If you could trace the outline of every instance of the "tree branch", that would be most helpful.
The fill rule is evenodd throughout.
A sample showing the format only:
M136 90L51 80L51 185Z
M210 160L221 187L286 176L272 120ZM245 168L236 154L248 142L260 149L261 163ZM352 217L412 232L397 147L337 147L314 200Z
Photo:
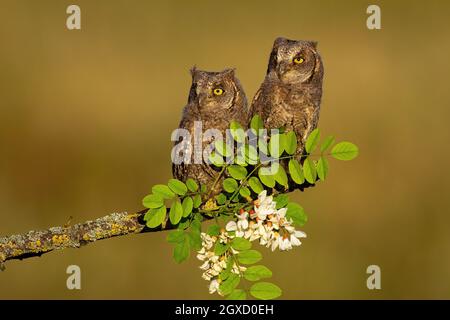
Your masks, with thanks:
M144 217L148 209L143 210L135 213L115 213L99 218L70 226L64 226L54 227L44 230L33 230L23 234L0 237L0 270L5 270L5 261L17 259L21 260L32 257L38 256L55 250L59 250L67 248L79 248L90 243L100 240L120 236L150 232L155 232L173 229L176 227L171 224L167 213L164 225L152 229L147 227L145 222ZM296 189L300 189L301 191L314 185L306 182L301 185L297 185L291 189L290 188L277 192L288 193ZM213 216L202 215L204 219L209 220Z
M127 212L115 213L96 219L92 221L88 221L71 226L53 227L45 230L31 231L23 234L7 236L0 238L0 269L4 271L5 267L4 262L9 260L18 259L22 260L28 258L41 255L55 250L59 250L67 248L79 248L95 241L120 236L150 232L154 232L172 229L174 228L168 220L164 227L160 227L153 229L146 227L143 218L148 209L139 212L127 214Z

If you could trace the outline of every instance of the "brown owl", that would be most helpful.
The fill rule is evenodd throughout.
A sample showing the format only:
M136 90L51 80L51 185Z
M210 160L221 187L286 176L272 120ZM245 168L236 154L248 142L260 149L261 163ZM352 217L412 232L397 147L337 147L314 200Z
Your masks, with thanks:
M187 104L184 108L179 128L186 129L190 134L192 138L189 144L184 144L183 149L190 148L193 152L190 161L178 164L174 163L172 169L174 177L182 181L191 178L202 184L205 184L210 190L215 180L219 173L214 167L209 165L203 160L198 161L198 156L202 154L202 150L212 145L214 138L204 139L195 145L194 136L194 129L199 132L199 123L201 123L201 130L204 135L208 129L215 129L223 135L223 139L225 139L226 129L228 129L232 120L239 122L245 127L248 121L248 117L247 100L243 89L238 79L236 78L234 69L229 69L219 72L210 72L198 70L194 67L191 71L192 77L192 83ZM217 194L222 190L222 180L220 179L210 193ZM175 141L175 146L180 142Z
M266 77L254 98L250 110L250 117L258 113L263 120L266 128L271 129L284 128L285 131L295 131L298 141L297 154L303 154L305 142L311 131L316 128L319 119L320 105L322 93L323 67L321 58L317 50L317 42L290 40L283 38L276 38L270 57Z

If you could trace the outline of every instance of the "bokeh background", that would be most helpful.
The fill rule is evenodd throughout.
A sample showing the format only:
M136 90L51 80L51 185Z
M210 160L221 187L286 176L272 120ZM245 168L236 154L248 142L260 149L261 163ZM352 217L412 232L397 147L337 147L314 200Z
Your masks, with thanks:
M73 215L75 223L117 211L141 209L141 200L153 184L166 181L170 176L170 133L177 126L182 108L186 102L190 83L189 68L194 65L209 70L235 67L250 100L263 79L272 42L277 36L318 40L326 71L320 126L323 134L335 134L339 140L351 140L360 146L361 155L351 163L331 161L331 173L327 182L305 192L291 195L309 212L309 221L304 228L309 236L299 249L286 253L265 254L263 262L274 271L273 281L283 288L285 299L340 298L344 299L415 298L450 298L450 203L449 144L450 92L448 88L450 45L449 3L444 1L224 1L66 1L0 0L0 236L63 224ZM165 233L109 239L78 250L66 250L23 261L11 261L0 275L0 298L210 299L206 281L202 280L196 258L178 266L172 261L171 246L165 242ZM372 32L366 28L366 7L374 2L382 8L382 30ZM66 7L74 2L82 9L82 31L66 30ZM380 265L382 273L382 290L369 291L366 287L366 267L372 264ZM82 291L66 290L66 266L78 264L82 272Z

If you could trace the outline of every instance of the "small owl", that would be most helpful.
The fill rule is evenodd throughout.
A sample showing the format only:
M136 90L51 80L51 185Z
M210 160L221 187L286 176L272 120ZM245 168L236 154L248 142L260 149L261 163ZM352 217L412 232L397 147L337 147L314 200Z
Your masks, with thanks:
M229 127L232 120L239 122L245 128L248 121L248 117L247 100L243 89L238 79L236 78L234 69L229 69L219 72L210 72L198 70L194 67L191 71L192 77L192 83L187 104L184 108L179 128L187 129L192 137L190 144L186 145L186 148L191 148L192 152L191 162L187 163L173 164L173 176L182 181L186 181L189 177L202 184L206 185L212 194L218 194L222 189L222 179L218 180L213 189L211 189L214 182L219 173L214 167L209 165L204 161L200 164L194 160L194 153L198 154L208 146L211 146L214 138L205 139L197 145L195 151L193 147L194 141L194 127L198 128L199 121L201 121L202 129L203 134L207 129L215 129L223 135L223 139L226 139L226 131Z
M317 50L317 42L289 40L285 38L276 38L270 57L266 77L254 98L250 110L250 117L258 113L263 120L266 128L271 129L284 128L285 131L295 131L298 140L297 155L303 154L306 140L310 133L316 128L319 119L320 105L322 93L323 67L321 58Z

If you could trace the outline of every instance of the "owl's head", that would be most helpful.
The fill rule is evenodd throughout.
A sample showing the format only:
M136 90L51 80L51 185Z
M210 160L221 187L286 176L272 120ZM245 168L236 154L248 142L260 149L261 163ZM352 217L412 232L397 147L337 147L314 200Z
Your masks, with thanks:
M280 37L275 40L269 61L267 73L274 73L282 82L292 84L302 83L310 81L315 74L321 73L322 67L320 56L317 51L317 42L297 40L291 40Z
M201 110L211 110L220 108L224 109L232 108L233 106L240 105L246 101L244 92L238 80L235 76L235 69L226 69L220 72L213 72L203 71L194 67L191 69L192 83L189 96L189 103L196 102Z

